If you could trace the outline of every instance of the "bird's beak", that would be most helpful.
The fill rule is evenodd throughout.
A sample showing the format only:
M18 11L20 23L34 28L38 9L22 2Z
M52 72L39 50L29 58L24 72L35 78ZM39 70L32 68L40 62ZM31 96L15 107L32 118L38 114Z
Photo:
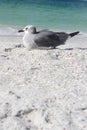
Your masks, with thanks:
M18 30L19 34L21 32L24 32L24 30Z

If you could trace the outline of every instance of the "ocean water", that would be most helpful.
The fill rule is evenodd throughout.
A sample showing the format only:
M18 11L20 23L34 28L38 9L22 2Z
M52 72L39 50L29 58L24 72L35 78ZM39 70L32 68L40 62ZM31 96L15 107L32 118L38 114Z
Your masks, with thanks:
M0 27L4 26L15 27L26 27L24 26L31 24L29 25L34 25L38 27L39 28L45 28L57 30L75 30L86 31L87 33L87 0L0 0Z

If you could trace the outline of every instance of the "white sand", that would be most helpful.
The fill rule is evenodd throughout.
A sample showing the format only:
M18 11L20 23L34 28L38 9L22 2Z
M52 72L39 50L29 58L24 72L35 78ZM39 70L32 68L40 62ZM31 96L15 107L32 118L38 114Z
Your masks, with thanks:
M66 49L44 50L36 50L28 51L24 48L16 48L14 46L21 43L21 37L12 36L0 36L0 130L87 130L87 48L87 37L79 36L73 38L68 41L65 46L60 46L60 48L75 48L73 49ZM12 50L6 48L13 48Z

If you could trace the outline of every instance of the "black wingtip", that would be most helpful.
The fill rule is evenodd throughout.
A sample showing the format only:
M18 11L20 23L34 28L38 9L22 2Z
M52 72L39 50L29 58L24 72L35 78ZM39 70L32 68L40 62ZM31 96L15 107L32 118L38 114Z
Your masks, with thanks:
M72 37L80 33L81 32L77 31L75 32L68 34Z

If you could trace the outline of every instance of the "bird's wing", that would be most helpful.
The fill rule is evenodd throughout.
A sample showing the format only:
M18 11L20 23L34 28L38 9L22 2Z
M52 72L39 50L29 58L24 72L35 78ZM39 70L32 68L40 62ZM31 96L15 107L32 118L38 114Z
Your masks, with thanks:
M58 36L61 43L62 43L63 45L68 38L69 36L70 35L64 32L55 32L57 36Z
M42 32L42 30L36 34L35 39L34 39L36 44L39 46L44 46L49 47L52 46L50 47L55 47L59 44L60 44L59 38L55 33L50 31L44 30Z

